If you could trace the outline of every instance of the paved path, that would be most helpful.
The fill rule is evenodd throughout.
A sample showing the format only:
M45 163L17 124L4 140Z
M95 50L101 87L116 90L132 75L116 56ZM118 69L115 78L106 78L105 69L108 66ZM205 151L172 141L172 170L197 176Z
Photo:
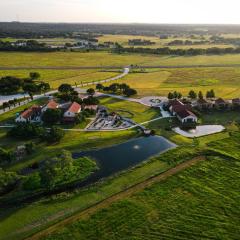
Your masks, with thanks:
M78 221L82 219L88 218L95 213L100 210L108 207L115 202L125 199L151 186L156 183L163 181L172 176L202 161L206 160L204 156L200 156L187 161L182 163L177 166L157 175L149 178L142 182L138 183L107 198L82 210L81 212L73 214L73 215L59 222L54 224L46 229L34 234L25 240L38 240L48 235L60 230L67 225ZM31 229L27 229L28 231L33 228L31 225Z

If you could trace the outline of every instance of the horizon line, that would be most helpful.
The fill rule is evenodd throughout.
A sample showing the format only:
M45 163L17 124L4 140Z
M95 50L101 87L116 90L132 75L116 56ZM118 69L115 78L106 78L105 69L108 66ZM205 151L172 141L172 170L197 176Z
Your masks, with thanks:
M30 21L17 21L13 20L11 21L0 21L0 23L26 23L45 24L106 24L123 25L203 25L207 26L214 25L240 25L240 23L166 23L153 23L139 22L133 23L135 22L70 22L52 21Z

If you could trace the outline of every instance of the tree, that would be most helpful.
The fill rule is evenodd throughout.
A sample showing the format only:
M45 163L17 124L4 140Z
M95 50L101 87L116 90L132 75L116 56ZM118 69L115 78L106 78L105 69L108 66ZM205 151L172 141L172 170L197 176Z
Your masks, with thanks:
M123 83L121 84L119 84L119 88L122 92L127 89L130 88L127 84Z
M103 90L104 86L102 84L98 83L96 86L96 88L98 91Z
M58 123L61 119L61 110L59 109L48 109L43 113L42 118L42 120L45 124L50 125L52 125Z
M55 180L57 173L58 175L58 170L55 166L53 161L48 160L46 161L45 161L43 166L42 167L40 171L41 183L41 184L49 189L53 189L51 188L55 187Z
M203 95L202 91L199 91L198 96L199 99L203 99Z
M34 173L27 177L23 184L23 188L26 190L34 190L38 189L41 185L41 178L39 173L37 172L38 173Z
M206 96L208 98L215 98L215 93L213 89L209 91L207 91Z
M173 99L174 97L174 96L172 92L169 92L168 95L168 99Z
M45 161L43 166L40 171L41 183L45 186L50 189L54 188L57 184L62 183L62 181L66 181L70 177L72 177L72 174L71 174L73 166L73 160L71 152L64 150L62 150L60 154L56 157L50 160Z
M0 170L0 193L2 193L11 189L16 183L19 178L19 176L14 172L8 172L4 171L1 167Z
M137 93L138 92L134 89L130 88L126 89L123 91L123 94L127 96L128 97L133 96L131 95L136 95Z
M210 90L211 96L213 98L215 98L215 93L213 89Z
M40 92L45 92L49 90L50 88L50 87L49 83L42 82L39 84L39 88Z
M11 94L15 93L19 91L23 84L23 80L15 77L9 76L4 77L0 78L0 93L3 94Z
M36 147L34 143L32 142L27 143L25 145L27 154L31 154L35 151Z
M30 72L30 74L29 75L32 80L36 80L40 78L40 74L37 72Z
M179 91L178 94L177 98L180 99L182 98L182 95Z
M6 150L0 147L0 164L4 162L8 162L8 163L12 161L13 159L14 161L14 157L13 152L9 151Z
M84 112L81 112L77 114L75 118L75 122L78 124L84 121L85 121L85 117L83 113Z
M96 97L90 96L87 98L83 99L83 103L86 105L98 105L99 103L99 101Z
M59 92L62 93L69 93L73 91L73 89L71 85L69 84L61 84L58 89Z
M188 98L195 99L196 99L197 95L192 89L191 91L190 91L188 96L190 97Z
M173 98L176 98L174 99L178 98L178 93L179 92L175 91L173 93Z
M116 93L118 90L120 86L118 83L114 83L109 86L109 90L114 93Z
M34 83L25 83L23 86L23 90L28 93L30 94L31 92L31 94L39 92L39 88L38 85L37 85Z
M58 142L62 139L64 135L64 131L61 128L57 127L52 127L49 132L46 136L46 140L50 143L54 143Z
M23 139L30 139L38 137L40 137L44 136L45 132L44 128L40 126L34 124L28 123L22 123L17 125L12 128L11 129L7 134L11 137Z
M89 88L88 90L87 88L87 94L91 96L93 96L95 94L95 90L93 88Z

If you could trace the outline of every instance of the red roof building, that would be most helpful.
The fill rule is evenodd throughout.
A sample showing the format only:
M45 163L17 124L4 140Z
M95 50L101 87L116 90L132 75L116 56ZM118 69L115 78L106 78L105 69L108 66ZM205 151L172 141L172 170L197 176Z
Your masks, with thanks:
M72 122L75 121L75 118L77 114L81 112L81 105L77 104L79 103L73 102L69 108L64 114L64 121L68 122Z

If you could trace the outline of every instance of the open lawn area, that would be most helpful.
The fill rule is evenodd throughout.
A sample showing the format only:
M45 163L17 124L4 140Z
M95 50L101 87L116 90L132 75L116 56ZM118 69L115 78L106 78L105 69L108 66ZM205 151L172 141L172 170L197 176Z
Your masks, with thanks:
M166 96L171 91L178 91L182 92L186 96L193 88L197 93L200 89L204 93L210 89L214 89L217 96L227 98L240 97L240 68L190 68L188 69L164 69L160 70L154 69L147 69L145 73L132 73L126 76L118 82L124 82L128 84L137 90L139 96L155 95Z
M123 116L131 119L139 123L154 119L160 116L160 110L151 108L138 103L126 101L124 100L116 99L109 97L105 97L100 99L100 104L108 108L109 112L116 112Z

